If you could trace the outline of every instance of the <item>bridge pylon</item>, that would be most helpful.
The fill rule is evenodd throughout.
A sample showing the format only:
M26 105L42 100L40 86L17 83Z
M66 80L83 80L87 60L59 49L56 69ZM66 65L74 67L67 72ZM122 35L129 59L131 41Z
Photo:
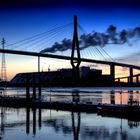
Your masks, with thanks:
M74 30L73 37L72 46L71 59L71 63L73 70L73 82L74 84L78 84L79 82L80 76L79 72L79 68L81 61L80 53L79 44L78 38L77 25L77 16L74 16Z

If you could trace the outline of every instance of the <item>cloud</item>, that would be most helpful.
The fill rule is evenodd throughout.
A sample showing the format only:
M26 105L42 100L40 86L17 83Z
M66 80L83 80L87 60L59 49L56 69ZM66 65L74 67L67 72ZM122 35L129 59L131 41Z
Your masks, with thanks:
M105 33L94 32L87 34L82 34L79 39L80 49L81 50L83 50L89 47L100 46L100 47L104 47L108 44L122 44L127 43L131 46L136 43L135 42L135 41L140 39L140 27L135 27L134 29L130 29L128 30L124 29L119 32L117 31L117 27L113 25L110 25L107 29ZM62 52L72 48L72 40L70 39L65 38L59 43L60 42L55 42L50 48L46 48L40 51L42 53L46 53L51 52L49 53L54 53L58 51Z

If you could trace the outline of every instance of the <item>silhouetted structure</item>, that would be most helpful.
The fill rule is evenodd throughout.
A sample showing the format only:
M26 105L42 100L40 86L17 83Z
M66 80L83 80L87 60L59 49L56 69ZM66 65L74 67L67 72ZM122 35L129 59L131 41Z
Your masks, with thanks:
M2 41L2 49L0 49L0 53L2 53L2 79L5 80L6 78L6 69L5 58L4 54L6 53L11 54L17 54L21 55L34 56L38 57L38 74L40 74L40 58L42 57L49 58L53 58L57 59L66 60L70 61L72 66L72 75L71 79L67 80L69 81L67 84L71 83L70 87L73 83L73 86L77 86L77 85L81 84L80 71L79 72L80 63L83 62L91 63L104 64L110 66L110 75L102 76L101 78L97 78L97 75L94 80L95 83L88 82L86 83L92 86L93 85L99 85L98 79L103 79L102 80L100 80L101 86L113 86L117 85L120 86L120 80L123 78L118 78L118 81L116 85L115 80L115 66L118 66L125 67L129 68L129 72L130 74L128 78L128 82L127 86L138 86L140 85L136 84L133 83L133 77L134 77L133 73L133 69L135 69L140 70L140 67L138 66L127 64L109 61L105 61L99 60L89 59L81 58L80 55L79 43L78 39L77 24L77 16L74 16L74 28L72 44L72 48L71 56L64 56L53 54L47 54L49 53L44 54L44 52L40 51L39 53L35 52L30 52L18 50L8 50L4 48L5 42L4 38ZM118 41L116 37L115 38L116 27L112 25L108 28L108 32L111 40L115 43L119 42ZM42 82L45 83L39 78L38 77L38 82L36 81L34 82L38 83L38 95L40 99L41 97L41 88ZM120 34L120 39L122 43L126 42L126 34L127 34L125 30L123 30ZM134 34L140 35L139 34L139 28L137 28L134 30ZM57 86L57 81L55 84L56 79L58 80L59 76L58 74L58 77L51 83L52 86L52 83L56 86ZM34 94L36 91L36 84L32 84L32 85L34 88ZM138 77L139 76L136 76L137 80L137 83L139 82ZM5 86L4 83L0 83L1 86ZM104 79L106 79L108 80L104 83L103 84ZM60 80L59 83L61 83L61 86L63 86L63 82L62 84ZM100 45L100 43L98 44L95 43L96 45ZM71 46L71 45L68 47L69 49ZM55 73L53 76L55 77ZM122 82L121 84L124 85ZM104 35L105 39L107 36L105 37ZM83 47L86 48L86 46ZM35 78L34 78L35 80L37 79ZM64 85L66 85L65 82ZM72 83L71 81L72 78Z
M110 93L111 97L111 104L115 104L115 91L113 90L111 90L111 95Z
M73 132L74 140L79 140L80 126L81 120L81 116L80 112L74 112L76 113L72 112L71 114L72 120L72 124ZM77 118L77 123L76 121Z
M77 16L74 16L74 32L73 37L72 48L71 59L71 63L73 70L73 81L74 85L79 83L79 67L81 62L80 55L79 43L78 39L77 26ZM76 58L78 59L75 59Z
M33 92L35 96L37 96L35 93L37 92L36 88L42 86L74 86L73 83L73 70L69 68L67 69L61 69L57 71L39 72L41 73L36 72L32 73L20 73L15 76L10 82L11 86L26 86L27 97L29 97L29 95L30 87L32 87L33 87ZM79 68L80 75L79 76L79 86L110 86L112 81L110 75L102 75L102 71L101 70L91 69L88 67L87 67L84 66ZM40 93L38 98L42 97ZM41 82L41 83L39 82L40 80ZM40 89L39 91L41 92ZM29 84L30 86L29 88Z
M8 81L7 80L6 67L5 54L6 53L2 53L2 57L1 70L1 78L2 82ZM3 37L2 42L2 48L4 51L5 47L5 39Z
M30 108L26 108L26 134L29 134L30 132Z

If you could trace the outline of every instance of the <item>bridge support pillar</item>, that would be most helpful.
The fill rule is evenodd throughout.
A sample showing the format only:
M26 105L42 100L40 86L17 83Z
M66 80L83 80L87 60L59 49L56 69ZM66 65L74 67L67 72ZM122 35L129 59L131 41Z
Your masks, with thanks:
M29 78L29 74L26 74L26 99L29 100L30 96L30 89Z
M130 77L127 78L127 83L130 83Z
M40 75L39 73L39 77L38 88L38 97L40 101L41 98L41 80Z
M137 74L136 79L136 84L139 84L139 76Z
M110 66L110 72L111 80L111 84L114 85L115 79L115 66L116 65L112 64Z
M33 99L36 99L36 80L35 73L33 73L33 83L32 81L33 85Z
M133 68L131 66L129 72L130 79L129 80L129 84L132 85L133 83Z
M120 78L118 78L118 83L120 83Z
M115 94L114 90L112 90L110 96L111 94L111 104L115 104Z

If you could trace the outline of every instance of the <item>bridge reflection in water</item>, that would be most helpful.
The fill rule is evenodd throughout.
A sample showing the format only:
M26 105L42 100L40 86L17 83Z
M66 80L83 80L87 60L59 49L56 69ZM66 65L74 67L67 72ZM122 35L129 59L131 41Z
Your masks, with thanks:
M101 139L106 138L110 140L114 137L118 137L124 140L127 138L132 138L132 136L134 140L138 140L136 136L133 133L133 129L138 129L139 131L140 123L140 119L133 119L123 118L116 116L99 116L95 113L89 114L77 112L65 112L50 110L39 109L35 108L17 109L13 109L5 108L5 122L0 122L6 124L1 124L0 127L2 128L1 131L1 137L5 138L8 133L9 130L11 130L11 133L20 129L23 130L23 127L26 127L26 132L27 136L24 137L26 138L33 139L29 136L33 136L34 139L38 139L38 135L42 134L43 139L47 137L52 137L53 140L53 135L59 134L64 135L63 139L70 137L74 140L87 139ZM10 120L8 113L8 112L13 114L13 115L17 116L14 121ZM51 131L49 135L48 133L46 134L47 131ZM52 131L55 132L52 136ZM21 137L23 137L23 134L21 134ZM138 135L137 133L138 137L140 137L139 133ZM5 130L4 134L2 131ZM16 134L14 137L17 138ZM18 118L21 117L22 119ZM40 132L43 131L43 133Z
M29 108L26 108L26 133L28 136L31 132L30 133L31 126L31 122L32 120L32 125L33 129L32 127L33 132L32 133L34 137L35 137L35 136L37 132L36 133L37 123L36 125L37 121L37 117L38 119L38 126L39 130L40 130L42 126L42 122L43 122L44 124L44 122L48 124L49 125L53 126L55 128L56 132L58 128L62 128L64 133L67 133L68 131L74 134L73 135L74 140L78 140L79 138L80 129L81 113L79 112L71 112L71 125L73 126L69 127L65 126L66 125L62 122L60 123L56 123L60 120L58 119L59 120L55 119L52 119L50 115L50 119L44 120L42 121L42 117L41 114L42 114L41 111L43 110L34 108L33 109ZM31 113L33 118L31 120ZM31 111L32 109L32 113ZM51 110L50 111L51 113Z
M12 134L15 139L17 137L17 133L19 133L19 140L21 136L28 140L34 139L38 139L39 135L41 140L48 137L54 139L60 135L62 140L68 138L75 140L88 139L102 139L107 138L105 139L111 140L115 137L124 140L127 138L133 138L134 140L138 140L140 137L139 132L136 136L136 132L140 130L140 119L136 116L130 118L129 116L114 115L94 113L88 113L64 111L59 111L37 108L20 108L18 109L1 107L1 124L0 122L1 134L0 132L1 137L7 140L12 140L10 139L6 138ZM108 90L100 91L99 89L94 91L89 89L87 93L82 91L77 90L73 90L73 92L68 92L64 94L64 93L60 96L61 90L57 89L60 92L54 91L56 92L51 91L51 99L52 101L60 99L62 100L66 100L66 97L70 99L77 104L84 101L88 103L95 102L95 99L99 101L99 102L115 104L133 104L136 100L140 101L139 90L122 90L124 91L118 90ZM50 94L48 91L47 99L49 99L48 95ZM6 94L10 93L8 90ZM23 132L27 134L22 135ZM86 94L91 94L89 95Z
M37 115L38 115L38 121L39 129L41 129L42 123L46 123L49 126L54 127L55 131L58 132L62 130L64 134L65 133L73 133L73 140L79 140L79 137L80 133L83 133L80 135L85 135L85 137L100 137L98 138L102 137L99 135L106 135L106 137L109 137L109 133L111 133L106 129L108 128L101 127L103 128L97 127L96 129L95 125L92 129L91 127L87 128L85 127L84 131L83 128L81 128L81 114L80 112L71 112L71 126L67 126L67 122L65 125L65 120L62 118L55 119L51 118L51 116L46 120L41 121L42 117L41 116L41 109L32 109L32 112L31 111L31 109L27 108L26 109L26 132L29 136L30 132L31 134L30 129L31 129L30 122L31 121L30 118L31 113L33 114L33 121L32 130L33 130L32 134L35 136L37 132L36 131L37 126L36 125L36 121ZM125 118L127 121L128 119L128 125L130 129L136 128L140 126L140 118L139 120L135 119L129 119ZM124 118L123 117L122 119L120 115L121 121L120 126L121 129L120 130L122 134L123 135L127 132L123 132L123 126L122 122ZM37 110L39 114L37 114L36 114ZM80 128L83 130L81 130L82 132L80 132ZM106 116L104 117L109 117L110 116ZM93 119L94 121L94 116ZM103 117L105 116L101 116Z

